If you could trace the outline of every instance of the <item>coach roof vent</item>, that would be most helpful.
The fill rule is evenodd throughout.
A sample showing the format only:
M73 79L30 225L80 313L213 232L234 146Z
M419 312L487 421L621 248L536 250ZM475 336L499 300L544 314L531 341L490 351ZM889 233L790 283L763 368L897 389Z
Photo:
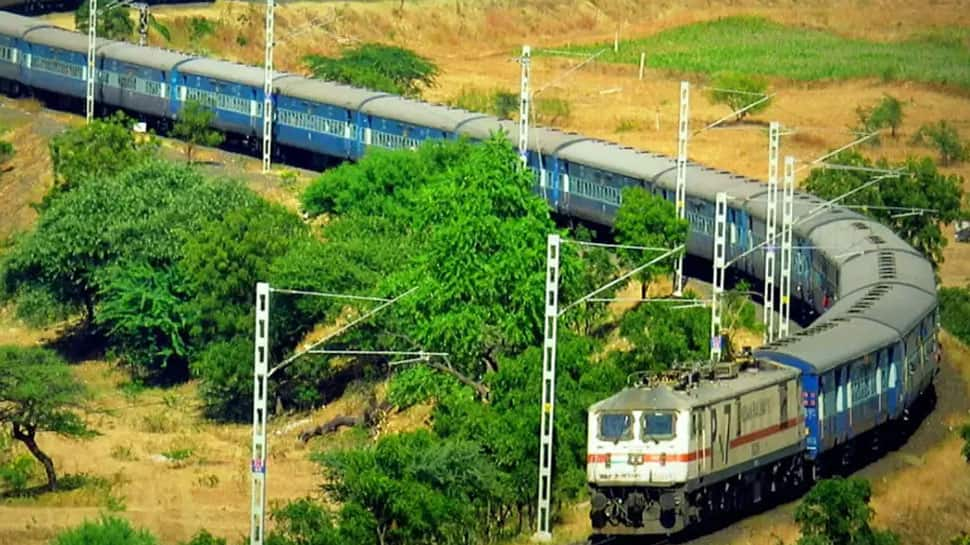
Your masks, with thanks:
M866 238L871 242L875 244L883 244L886 242L884 239L877 235L872 235Z
M867 225L863 222L856 221L858 222L852 222L852 226L858 230L867 230L869 229Z

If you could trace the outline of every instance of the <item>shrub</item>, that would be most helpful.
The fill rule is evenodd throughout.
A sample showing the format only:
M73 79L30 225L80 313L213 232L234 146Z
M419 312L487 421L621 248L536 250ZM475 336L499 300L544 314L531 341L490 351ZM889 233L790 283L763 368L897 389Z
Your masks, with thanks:
M125 519L104 514L98 522L87 521L76 527L65 531L60 534L52 541L50 545L158 545L158 541L148 530L135 528Z
M381 91L409 96L419 96L423 88L434 86L439 70L433 62L409 50L398 47L372 43L368 43L355 48L343 51L338 59L317 55L307 55L303 60L310 70L314 77Z
M970 147L962 142L956 129L947 120L941 120L934 124L925 124L921 126L914 136L912 142L916 144L934 147L939 153L941 163L945 166L953 162L959 162L970 158Z
M550 125L567 122L571 115L571 105L567 100L560 98L550 97L536 99L533 105L535 118L535 122L539 124Z

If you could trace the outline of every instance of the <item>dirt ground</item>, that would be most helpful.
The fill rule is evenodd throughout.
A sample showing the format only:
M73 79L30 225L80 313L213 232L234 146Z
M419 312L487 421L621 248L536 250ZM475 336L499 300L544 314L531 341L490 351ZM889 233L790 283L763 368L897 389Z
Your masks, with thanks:
M637 2L633 0L492 2L430 0L398 2L290 2L278 8L278 68L300 72L299 57L308 52L334 53L342 46L372 39L410 46L442 67L438 86L426 93L430 101L446 101L469 87L519 89L519 66L511 59L524 42L539 46L606 40L642 35L683 24L731 14L760 14L781 22L828 29L848 36L890 41L947 25L970 26L970 10L965 2L934 2L931 7L900 0L733 1ZM115 388L123 377L102 362L84 362L76 368L97 393L97 404L108 411L94 422L104 435L83 444L44 437L63 472L90 472L110 479L114 496L123 497L125 516L159 534L165 544L188 538L199 527L233 539L248 532L248 429L244 426L214 426L198 418L191 384L169 392L151 391L130 398ZM909 137L923 123L947 119L970 139L970 96L929 86L873 80L804 84L773 80L774 104L750 124L703 132L690 140L690 159L764 179L766 168L765 123L777 119L787 128L781 151L805 163L853 139L846 128L855 123L855 107L874 103L886 92L907 103L901 135L865 152L894 159L931 152L908 144ZM907 446L861 471L874 480L877 522L901 533L904 543L943 543L968 525L970 474L960 460L952 427L968 418L970 352L947 339L947 366L941 378L940 405ZM560 128L655 151L675 153L679 75L649 70L639 82L635 67L591 64L556 82L579 59L533 58L533 87L570 102L571 114ZM18 149L10 171L0 177L0 237L28 227L36 216L26 204L39 199L50 183L45 140L71 117L3 99L0 120ZM191 15L221 20L217 33L198 45L227 57L257 64L262 60L262 10L252 4L220 1L210 6L155 6L156 17L172 26L176 45L187 45L186 22ZM36 502L0 503L0 544L41 544L57 530L103 510L105 498L73 493L48 496ZM282 500L314 493L320 479L295 436L310 422L303 422L272 439L269 499ZM697 543L775 544L775 535L790 543L797 537L788 505L742 521ZM292 190L281 187L278 176L261 176L258 160L211 151L211 170L242 176L268 197L295 206ZM940 273L945 285L970 283L970 245L949 244ZM703 78L692 78L691 128L700 128L729 112L705 99ZM18 325L5 309L0 315L0 342L37 343L49 334ZM566 538L589 530L583 506L578 506L558 531ZM351 396L306 418L315 424L362 401ZM183 465L159 459L161 452L189 448L193 453ZM409 428L426 417L420 411L390 425L391 429ZM970 164L945 169L970 181ZM72 16L51 16L59 24L70 26ZM617 133L620 123L632 122L636 130ZM276 422L274 431L293 423Z

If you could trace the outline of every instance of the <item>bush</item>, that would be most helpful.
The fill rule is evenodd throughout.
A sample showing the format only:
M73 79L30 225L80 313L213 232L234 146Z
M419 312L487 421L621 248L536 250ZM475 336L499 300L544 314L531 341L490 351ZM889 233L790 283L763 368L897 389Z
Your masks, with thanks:
M956 288L944 287L939 290L939 300L941 312L941 326L965 344L970 344L970 288Z
M962 142L956 129L947 120L942 120L934 124L923 124L913 138L912 143L934 147L939 153L941 163L945 166L953 162L960 162L970 158L970 147Z
M31 457L27 455L20 455L8 460L0 463L0 482L2 482L6 491L16 494L23 493L27 488L30 482L37 474L37 468L35 460Z
M158 540L147 530L133 528L127 520L122 518L103 515L100 520L96 522L86 521L79 526L61 533L52 541L50 545L158 545Z
M472 87L473 88L463 88L458 95L448 102L453 106L474 112L489 113L501 119L512 119L517 116L520 106L520 98L518 94L500 89L488 91Z
M460 387L460 383L453 377L444 375L440 372L419 363L407 368L394 376L389 383L387 394L387 401L403 409L426 401L438 399L452 390Z
M571 105L567 100L560 98L549 97L551 98L537 98L533 105L536 124L553 125L567 122L571 115Z
M179 545L227 545L227 540L224 538L219 538L214 536L204 529L197 533L188 541L182 543Z
M308 55L302 60L316 78L407 96L419 96L423 88L433 87L440 70L433 62L407 49L379 44L370 43L343 51L339 58L331 58L319 55Z
M201 379L198 392L203 405L203 411L206 416L217 420L242 421L252 416L253 360L252 340L242 337L227 341L215 342L206 347L192 363L192 374Z

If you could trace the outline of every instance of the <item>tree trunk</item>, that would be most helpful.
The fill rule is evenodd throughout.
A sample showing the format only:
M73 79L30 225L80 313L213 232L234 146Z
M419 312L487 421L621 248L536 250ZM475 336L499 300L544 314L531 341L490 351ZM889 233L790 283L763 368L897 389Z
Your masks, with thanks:
M451 367L435 362L429 362L428 365L437 370L441 371L454 377L464 384L471 387L476 391L483 401L488 402L489 391L487 387L483 384L473 380Z
M647 297L649 284L646 282L641 282L641 291L640 298L642 299L646 299Z
M35 440L36 431L36 427L29 426L23 427L17 424L13 424L13 437L18 440L24 443L27 448L30 452L44 467L48 482L47 489L51 491L56 490L57 479L52 459L41 451Z

